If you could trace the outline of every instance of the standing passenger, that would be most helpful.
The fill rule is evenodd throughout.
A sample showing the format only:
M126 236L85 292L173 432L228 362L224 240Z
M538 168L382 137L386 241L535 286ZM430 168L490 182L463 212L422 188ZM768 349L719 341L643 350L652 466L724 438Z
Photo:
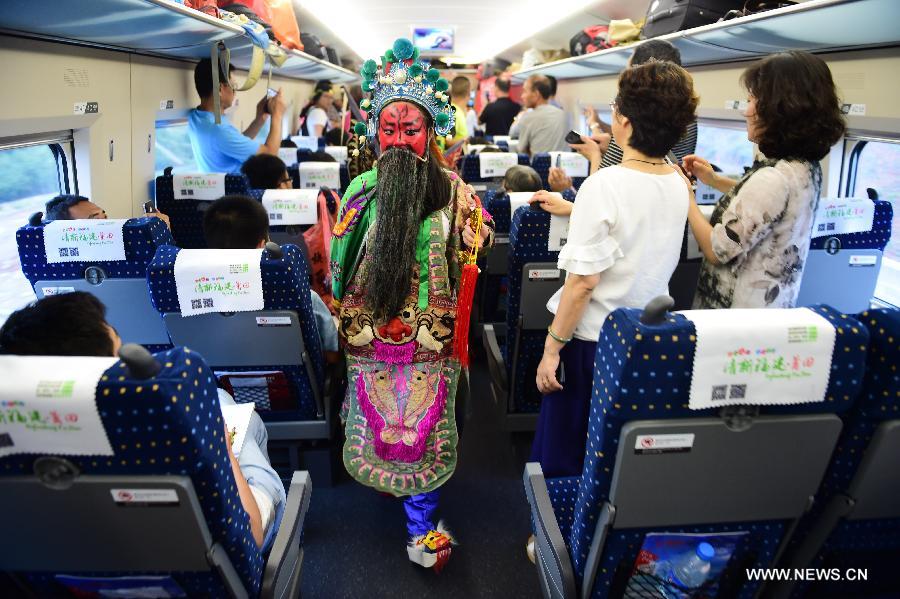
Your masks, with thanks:
M533 155L539 153L557 151L568 151L568 145L565 141L565 137L568 131L566 114L561 109L549 104L548 100L551 96L551 86L549 80L543 75L532 75L526 81L523 87L522 99L526 108L530 109L519 117L517 132L519 141L518 152Z
M549 212L571 211L568 241L559 254L558 267L568 272L564 286L548 301L548 309L555 313L536 375L536 384L544 396L531 460L540 462L547 477L571 476L581 473L584 457L595 355L601 328L609 313L620 307L642 307L656 296L667 293L668 282L678 262L689 201L689 186L681 173L663 160L666 153L694 119L697 102L690 74L673 63L653 61L647 64L624 70L619 77L619 91L613 106L612 132L624 152L622 164L593 173L581 186L574 207L546 192L538 192L535 199ZM565 374L564 387L557 379L556 372L562 362Z
M195 160L201 172L236 172L249 157L258 154L271 154L277 156L281 141L281 123L285 105L280 91L272 98L263 97L256 105L256 117L242 134L233 126L224 112L235 103L235 90L227 72L219 72L219 90L213 90L212 66L210 59L203 59L196 66L194 76L195 86L200 99L200 105L188 113L188 131ZM270 130L264 145L259 145L254 139L270 115L271 119ZM216 124L214 112L214 93L218 93L222 112L220 124Z
M495 82L494 87L497 99L485 106L479 118L479 122L485 125L485 136L508 135L512 122L521 109L520 105L509 98L510 85L509 81L498 77Z
M811 229L822 183L820 161L845 132L845 124L831 74L824 60L805 52L792 51L772 55L747 69L741 78L749 93L746 115L749 140L757 144L767 159L757 162L738 182L717 174L706 160L694 155L684 157L684 167L703 182L725 193L716 206L708 223L693 200L687 217L704 257L693 308L790 308L795 303L810 242Z

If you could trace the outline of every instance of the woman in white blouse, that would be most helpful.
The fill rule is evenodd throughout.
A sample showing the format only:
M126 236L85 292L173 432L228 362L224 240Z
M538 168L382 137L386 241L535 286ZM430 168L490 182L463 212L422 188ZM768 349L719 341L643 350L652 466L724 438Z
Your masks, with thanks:
M543 357L536 373L536 383L544 397L531 459L541 462L546 477L569 476L582 472L595 355L602 323L609 313L619 307L642 307L654 297L667 293L669 280L678 262L688 210L690 189L685 178L663 158L694 120L698 101L690 75L675 63L654 61L622 71L611 124L614 138L624 152L621 164L599 170L582 184L573 206L564 204L552 195L541 191L534 200L551 213L571 213L568 241L560 253L557 266L567 272L566 284L548 301L548 308L556 314L547 334ZM562 362L564 378L561 384L556 374Z

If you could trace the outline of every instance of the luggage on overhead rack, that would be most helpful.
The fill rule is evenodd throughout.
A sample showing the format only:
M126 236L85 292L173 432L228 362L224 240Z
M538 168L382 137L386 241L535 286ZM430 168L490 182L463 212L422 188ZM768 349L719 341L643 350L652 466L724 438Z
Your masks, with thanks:
M674 32L689 29L716 22L732 9L743 9L744 0L654 0L648 8L641 37L647 39Z

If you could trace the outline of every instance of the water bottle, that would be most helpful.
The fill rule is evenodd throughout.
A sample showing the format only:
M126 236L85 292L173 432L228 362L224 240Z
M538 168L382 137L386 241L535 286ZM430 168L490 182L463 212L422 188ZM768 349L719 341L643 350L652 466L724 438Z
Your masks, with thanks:
M685 552L668 561L663 561L656 564L655 574L661 581L658 587L659 593L666 599L683 599L686 595L678 588L695 589L701 586L706 580L710 571L710 562L716 553L712 545L706 542L701 542L694 551Z

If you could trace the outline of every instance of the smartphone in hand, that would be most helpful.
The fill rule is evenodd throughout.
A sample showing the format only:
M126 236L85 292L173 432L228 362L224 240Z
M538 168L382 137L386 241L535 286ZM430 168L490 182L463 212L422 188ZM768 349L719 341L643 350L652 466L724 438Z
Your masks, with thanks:
M582 143L581 135L575 131L571 131L566 134L565 138L565 142L569 144L575 144Z
M156 210L153 204L153 200L149 201L148 201L143 204L143 210L145 214L150 214L156 212Z

